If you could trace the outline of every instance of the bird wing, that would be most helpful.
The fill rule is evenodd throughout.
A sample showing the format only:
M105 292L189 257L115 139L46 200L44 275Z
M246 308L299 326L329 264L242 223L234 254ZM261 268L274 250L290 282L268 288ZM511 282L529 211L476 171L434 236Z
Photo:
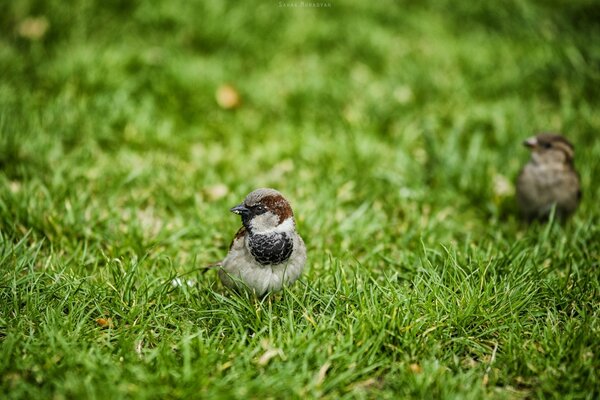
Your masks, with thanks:
M229 250L231 250L237 240L241 238L243 239L247 233L246 229L243 225L236 233L234 237L229 246ZM216 262L215 262L202 267L203 272L205 272L210 269L218 268L223 266L223 260L220 261Z
M230 250L232 249L235 243L238 239L242 239L246 236L247 232L246 228L243 225L236 233L233 239L230 244L229 249Z

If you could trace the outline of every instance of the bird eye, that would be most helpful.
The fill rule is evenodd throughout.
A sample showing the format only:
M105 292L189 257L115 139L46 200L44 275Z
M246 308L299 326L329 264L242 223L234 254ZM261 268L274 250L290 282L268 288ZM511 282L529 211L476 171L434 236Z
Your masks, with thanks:
M546 149L550 149L552 146L553 145L549 142L542 142L541 144L542 148Z

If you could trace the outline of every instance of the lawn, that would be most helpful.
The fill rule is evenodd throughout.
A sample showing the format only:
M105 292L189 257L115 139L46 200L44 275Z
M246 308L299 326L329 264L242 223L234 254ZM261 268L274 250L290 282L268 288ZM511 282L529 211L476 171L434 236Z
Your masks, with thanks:
M595 0L509 0L496 2L327 0L320 7L292 1L102 1L17 0L0 2L0 397L10 399L229 398L560 398L596 398L600 397L600 188L600 5ZM309 253L306 271L294 286L260 301L228 292L205 265L222 259L241 221L228 210L256 187L276 187L290 200ZM584 196L577 213L566 223L524 225L517 216L513 181L529 155L520 142L538 131L560 131L574 143Z

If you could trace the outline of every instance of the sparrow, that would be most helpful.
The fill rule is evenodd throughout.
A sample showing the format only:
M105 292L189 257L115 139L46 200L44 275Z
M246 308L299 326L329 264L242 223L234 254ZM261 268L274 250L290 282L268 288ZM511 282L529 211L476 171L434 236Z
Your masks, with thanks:
M248 194L242 203L234 207L230 211L241 216L242 227L238 230L230 246L226 258L220 263L218 273L220 280L226 287L237 290L242 289L248 290L260 298L271 292L280 291L284 285L290 285L296 281L301 274L306 262L306 247L301 237L296 231L295 222L291 206L281 193L273 189L267 188L259 188Z
M576 210L581 198L581 193L579 176L574 166L574 146L560 134L542 133L527 139L522 143L531 150L531 157L518 176L516 190L518 205L523 216L530 221L536 219L547 219L554 207L557 218L564 220Z

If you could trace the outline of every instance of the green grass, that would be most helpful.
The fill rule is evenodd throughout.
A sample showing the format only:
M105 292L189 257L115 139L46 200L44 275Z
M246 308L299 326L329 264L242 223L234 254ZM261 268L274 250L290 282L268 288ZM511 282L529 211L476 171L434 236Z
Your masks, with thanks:
M598 179L600 175L600 7L594 1L546 1L456 2L331 1L328 8L278 8L278 2L189 1L119 2L21 0L0 2L0 398L458 398L598 398L600 394L600 217ZM255 187L276 187L290 199L309 253L306 273L292 288L260 302L224 291L214 273L201 274L201 267L222 258L240 222L228 209ZM525 226L516 218L513 181L528 156L520 141L539 130L563 131L574 143L585 198L569 223ZM215 100L215 90L226 82L238 89L243 103L234 110L221 109ZM24 21L44 17L49 27L34 32ZM173 288L172 279L195 279L194 286Z

